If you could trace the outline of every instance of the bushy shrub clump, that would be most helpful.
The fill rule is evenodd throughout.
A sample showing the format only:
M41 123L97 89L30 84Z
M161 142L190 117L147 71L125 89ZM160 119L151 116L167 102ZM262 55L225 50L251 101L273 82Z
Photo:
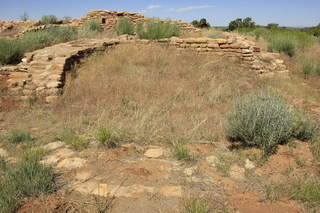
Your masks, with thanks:
M133 23L127 18L122 18L118 20L118 24L113 28L115 29L113 29L115 33L119 36L120 35L127 34L131 35L134 34L135 28Z
M102 32L102 30L100 24L98 20L88 20L83 24L79 30L79 35L85 37L91 37L96 35Z
M295 138L303 140L308 140L313 138L316 134L318 127L318 123L312 123L310 117L305 117L299 114L295 114L290 110L290 106L282 96L269 91L250 94L243 99L237 98L234 104L233 112L227 116L227 133L231 142L241 141L246 146L256 146L262 149L265 155L268 155L275 151L276 145L288 142L291 138Z
M41 19L41 23L44 25L53 24L55 24L57 20L57 17L54 15L43 15Z
M296 43L292 37L290 36L276 35L271 37L267 40L269 41L268 46L268 51L275 52L282 52L286 54L291 57L295 54L296 50Z
M152 19L148 20L145 27L140 23L137 24L137 33L140 39L156 39L169 38L173 36L180 36L180 27L176 24L172 23L171 24L169 20L164 22L155 19Z

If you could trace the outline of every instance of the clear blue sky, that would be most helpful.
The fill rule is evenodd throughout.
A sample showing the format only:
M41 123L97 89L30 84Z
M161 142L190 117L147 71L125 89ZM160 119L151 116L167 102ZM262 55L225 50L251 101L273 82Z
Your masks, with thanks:
M320 22L320 0L210 0L203 0L199 1L191 0L150 0L148 1L130 0L44 0L0 0L0 20L19 20L24 11L28 13L30 19L41 19L42 15L54 15L60 18L67 16L74 18L79 18L85 15L92 9L138 12L148 17L158 17L162 19L170 18L176 20L181 20L189 23L194 20L199 20L205 17L212 26L228 26L229 22L238 18L242 18L251 17L258 25L266 25L269 23L277 23L281 26L292 26L296 27L303 26L317 26Z

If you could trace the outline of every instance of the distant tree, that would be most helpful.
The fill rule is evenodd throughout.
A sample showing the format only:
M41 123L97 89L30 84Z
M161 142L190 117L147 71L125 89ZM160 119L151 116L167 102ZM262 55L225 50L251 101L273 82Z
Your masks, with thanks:
M203 18L199 21L198 20L194 20L190 23L195 27L200 28L207 28L211 27L209 23L207 22L205 18Z
M24 12L21 16L20 14L20 20L23 21L27 21L29 18L28 14L25 10Z
M320 22L317 26L309 28L308 33L318 37L320 37Z
M240 18L237 19L230 22L228 28L227 27L226 31L232 31L237 29L238 28L252 28L256 27L255 22L252 21L252 18L248 17L244 19Z
M274 23L270 23L265 27L268 29L277 29L279 25L280 24Z
M198 20L193 20L191 23L193 26L199 28L200 26L200 24Z

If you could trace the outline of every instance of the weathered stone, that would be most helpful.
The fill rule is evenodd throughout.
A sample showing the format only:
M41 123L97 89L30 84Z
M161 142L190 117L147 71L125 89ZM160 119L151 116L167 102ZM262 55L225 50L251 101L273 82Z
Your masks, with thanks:
M248 159L246 159L245 164L245 168L247 169L251 169L255 168L255 165L252 163L254 162L252 162Z
M58 142L53 142L49 143L42 147L45 149L53 150L61 147L65 144L64 143L60 141L56 141Z
M230 47L230 45L228 44L223 44L218 46L222 49L226 49Z
M9 78L12 78L10 79L15 78L19 78L17 79L21 78L23 79L24 78L28 78L32 76L32 74L31 73L21 72L13 72L15 73L11 73L9 76Z
M193 48L197 48L201 46L198 44L193 44L195 43L191 44L192 49Z
M46 98L46 102L49 103L56 103L58 100L59 96L47 96Z
M260 52L261 50L259 47L253 46L252 49L253 52Z
M58 95L59 89L57 88L50 88L46 90L46 95L50 96L54 96Z
M47 83L46 87L49 88L57 88L63 84L59 81L52 81L48 83Z
M51 75L50 75L48 79L51 80L60 81L62 76L61 75L53 74Z
M240 45L235 43L231 44L230 43L230 48L233 49L239 49L240 47Z
M181 186L165 186L160 189L159 194L167 197L182 197L183 191Z
M8 157L7 151L3 149L0 149L0 157L6 158L7 157Z
M145 152L144 156L148 157L149 158L157 158L163 155L164 150L160 148L158 149L149 149Z
M239 44L241 49L249 49L250 47L250 45L246 42L242 42L240 43Z
M210 43L207 45L209 48L218 49L219 47L219 45L218 44Z
M207 39L203 38L197 38L193 40L195 41L193 42L198 43L207 43Z
M242 54L252 54L252 50L246 49L242 49Z
M192 175L198 171L198 166L195 166L187 168L184 170L184 174L188 175L186 176L191 176Z
M73 169L82 167L86 162L87 160L81 158L75 157L73 158L67 158L61 161L56 167L59 168L63 168L61 167L68 169Z
M215 39L211 40L212 43L219 44L226 44L227 42L227 40L225 39Z
M191 43L189 44L194 43L194 39L184 39L185 44L186 43Z

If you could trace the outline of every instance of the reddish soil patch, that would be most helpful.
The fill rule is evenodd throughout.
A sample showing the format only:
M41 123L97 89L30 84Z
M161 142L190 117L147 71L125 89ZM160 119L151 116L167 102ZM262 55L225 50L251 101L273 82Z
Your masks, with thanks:
M64 212L66 201L63 201L63 200L60 195L56 194L48 194L43 197L37 198L33 198L27 201L17 212L20 213L31 213L29 212L38 213L48 212L53 213Z
M15 108L19 105L13 98L9 97L0 97L0 112L3 111L9 111Z
M8 80L8 76L4 75L0 75L0 90L1 90L6 87L6 81Z
M252 191L242 194L235 194L233 195L229 198L230 202L234 208L237 212L250 213L270 213L274 212L274 213L278 212L285 213L300 213L304 212L297 208L294 204L290 203L281 202L273 203L269 203L261 202L261 199L256 191Z
M120 148L108 150L105 152L99 155L98 159L101 160L113 160L121 158L124 158L130 156L132 153L132 149L127 147L120 147Z
M171 164L158 161L142 161L140 162L123 166L118 168L117 170L125 173L129 176L133 177L137 179L150 180L154 180L162 178L164 178L169 170L170 170L172 166Z
M211 144L191 144L189 147L190 154L209 155L208 154L214 153L213 152L215 151L215 147Z

